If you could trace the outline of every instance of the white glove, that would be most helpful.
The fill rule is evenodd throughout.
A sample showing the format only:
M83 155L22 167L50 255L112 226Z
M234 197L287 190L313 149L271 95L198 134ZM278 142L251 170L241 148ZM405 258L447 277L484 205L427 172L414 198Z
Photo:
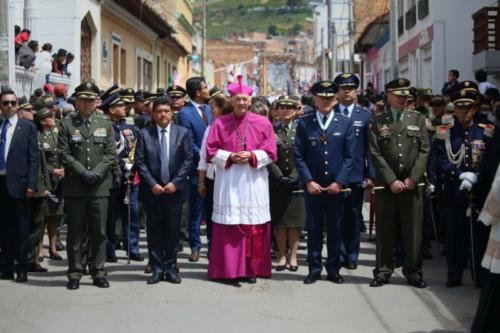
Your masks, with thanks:
M435 191L435 185L434 185L430 183L429 183L426 188L426 193L428 196L432 195Z
M472 172L462 172L459 177L459 180L467 180L473 185L477 183L478 178L476 174Z
M468 179L464 179L461 184L459 188L460 191L466 190L466 191L470 192L473 186L473 182L472 184Z
M133 166L134 165L130 163L126 163L125 166L126 171L131 171L131 170Z

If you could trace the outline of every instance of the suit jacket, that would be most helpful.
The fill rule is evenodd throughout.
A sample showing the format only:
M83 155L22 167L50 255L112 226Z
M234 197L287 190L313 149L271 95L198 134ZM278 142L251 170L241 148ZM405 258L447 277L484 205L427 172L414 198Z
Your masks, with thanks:
M372 161L371 156L369 142L369 128L371 117L371 113L362 108L355 105L350 118L353 122L355 137L356 141L353 158L353 166L350 183L361 183L366 178L375 178L375 172ZM340 114L340 106L337 104L334 109L335 112Z
M192 174L198 175L197 167L199 159L199 153L203 139L204 134L206 127L198 111L194 105L189 101L179 112L177 118L177 124L188 129L190 133L192 138L193 162L191 167ZM213 118L211 113L211 109L209 105L204 104L204 111L208 121L209 126L213 122Z
M9 196L16 199L22 199L26 197L26 189L31 189L36 190L37 188L39 161L37 130L34 124L26 120L18 119L17 125L14 130L7 157L6 164L6 182Z
M346 187L350 183L353 164L353 159L355 143L355 136L353 128L353 122L349 119L341 115L335 114L333 120L325 131L326 141L323 143L321 139L323 132L320 127L316 118L316 112L312 112L307 115L299 119L296 132L296 136L293 149L297 168L301 181L305 184L310 181L313 180L323 187L327 187L334 182L338 182Z
M151 125L142 129L138 138L135 153L135 167L140 175L140 192L143 197L152 196L151 189L155 184L166 185L161 182L160 140L157 129L156 124ZM172 123L171 122L169 136L169 182L172 182L176 187L178 192L182 191L187 178L191 171L191 167L193 163L193 154L191 144L192 139L188 130Z

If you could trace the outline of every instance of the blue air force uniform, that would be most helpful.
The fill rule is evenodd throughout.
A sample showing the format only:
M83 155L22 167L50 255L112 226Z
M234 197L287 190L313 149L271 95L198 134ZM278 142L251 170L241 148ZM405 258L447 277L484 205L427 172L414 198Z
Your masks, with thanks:
M334 112L350 119L353 123L353 129L355 137L355 141L352 170L348 187L352 190L350 194L345 194L341 254L341 264L348 268L356 268L359 255L361 236L361 228L363 221L362 210L364 195L363 181L368 178L372 179L376 176L371 159L369 143L369 126L371 118L371 113L353 103L348 106L339 103L334 107ZM339 87L351 87L356 90L359 85L359 79L353 74L346 73L338 75L333 82Z
M469 208L475 194L475 189L474 185L477 181L479 165L484 153L484 148L488 133L492 131L487 126L474 120L471 126L465 127L454 117L454 124L438 127L434 144L437 168L443 179L444 188L443 192L444 212L444 217L446 232L446 253L448 269L447 280L447 286L452 287L460 285L462 281L463 272L468 263L471 237L470 232L471 213L473 220L477 218L474 209ZM475 105L477 97L475 92L461 90L453 98L455 107L462 105ZM476 269L480 264L476 263ZM478 255L476 261L480 260Z
M317 110L298 120L294 148L294 154L300 179L303 184L313 181L319 184L322 188L326 188L334 182L339 182L346 188L350 182L353 169L353 157L355 146L355 133L351 120L346 117L336 114L332 114L332 121L324 132L320 126L317 117L324 117ZM329 278L337 276L340 269L340 256L343 204L341 195L332 195L324 191L318 195L311 195L306 191L305 197L306 205L306 222L308 230L308 252L309 274L304 283L313 283L320 278L320 274L322 270L322 260L323 230L326 222L328 255L325 267ZM314 95L322 97L332 97L335 92L335 85L329 81L322 81L315 84L311 90ZM337 277L335 282L341 283Z

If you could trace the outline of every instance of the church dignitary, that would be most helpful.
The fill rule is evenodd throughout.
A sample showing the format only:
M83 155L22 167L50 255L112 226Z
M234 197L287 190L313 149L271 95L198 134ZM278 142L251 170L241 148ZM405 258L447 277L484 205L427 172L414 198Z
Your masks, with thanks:
M486 135L493 136L493 130L484 131L486 125L475 121L474 116L478 107L477 101L478 95L477 90L459 90L452 98L455 107L454 112L454 123L452 127L444 125L437 129L436 139L436 161L438 172L443 174L444 178L443 201L444 209L446 254L448 270L446 287L455 287L462 284L463 271L467 267L471 243L471 229L474 230L473 222L476 218L472 202L475 191L474 185L477 183L479 166L484 154ZM472 267L474 274L479 267L478 263ZM474 257L478 262L481 257ZM464 81L458 86L462 85L469 81ZM481 252L484 252L484 246Z
M68 227L67 240L68 270L68 280L67 288L71 290L78 289L80 279L83 273L82 261L87 260L82 257L87 255L84 242L88 239L89 245L89 264L94 286L105 288L110 286L105 277L104 267L106 252L106 237L105 233L109 194L112 187L112 178L111 169L116 160L116 151L112 125L108 118L96 111L99 89L92 81L83 83L75 89L75 99L76 112L69 115L61 121L58 142L61 158L65 171L65 176L62 189L62 195L65 200Z
M422 233L423 190L417 185L422 181L426 168L429 150L428 136L425 130L425 116L418 112L405 109L406 101L409 91L410 81L402 78L390 82L385 86L389 107L384 111L374 116L371 121L370 142L372 157L376 173L375 184L384 188L376 191L376 220L377 226L376 249L376 267L374 271L374 279L369 286L378 287L388 283L394 269L394 248L397 241L401 238L405 256L403 267L403 273L409 284L418 288L427 288L426 284L422 277L422 255L421 251Z
M293 153L293 144L295 139L297 123L294 119L297 110L297 102L288 96L282 96L276 101L277 107L277 114L280 124L274 127L277 143L277 161L269 165L268 168L270 174L271 204L271 218L274 229L278 251L278 258L277 271L283 271L287 266L286 250L290 248L289 270L294 272L298 270L297 258L297 254L299 243L299 238L301 229L304 225L305 207L304 199L299 187L299 176L295 164Z
M498 310L500 307L500 208L500 167L496 173L491 189L484 206L478 219L486 226L491 226L487 247L481 264L484 269L489 270L485 278L482 287L477 310L471 330L472 333L495 332L500 332L500 323L498 320Z
M203 210L203 199L198 192L198 173L197 168L200 156L199 154L203 136L207 126L212 123L212 117L210 107L207 103L209 98L209 90L204 78L200 77L192 77L186 81L186 89L191 101L179 111L177 121L179 125L188 129L192 137L193 157L193 163L190 176L189 193L189 207L188 232L189 244L192 251L188 261L195 262L199 261L199 252L201 248L200 227Z
M134 125L127 124L125 120L126 112L126 106L123 98L117 91L108 96L101 105L101 107L112 122L114 138L116 146L116 152L118 168L115 175L114 186L110 193L110 197L108 210L107 231L107 242L106 257L108 262L117 262L115 251L115 234L117 221L121 219L122 227L125 243L125 249L130 251L130 259L136 261L142 261L143 259L139 252L139 219L137 206L129 207L124 202L128 185L130 188L130 192L128 197L130 205L138 205L138 200L132 200L133 193L137 199L138 188L136 184L127 184L128 181L133 182L134 175L133 168L133 156L137 138L138 132ZM130 244L127 243L130 236ZM128 224L130 220L130 228Z
M188 130L172 123L173 113L170 106L168 97L161 97L153 101L153 110L152 117L154 124L142 129L138 138L135 154L135 166L141 177L140 188L140 197L146 208L147 222L147 237L152 275L147 284L155 284L164 278L167 282L180 283L181 279L176 268L177 260L177 254L176 247L178 242L183 195L183 191L188 190L185 185L193 163L193 155L191 145L191 137Z
M208 279L243 279L250 283L255 283L257 277L271 277L271 264L269 192L268 170L266 166L276 160L276 141L272 126L268 119L250 112L252 88L243 84L240 77L238 82L228 86L233 113L219 117L212 125L207 141L207 161L216 164L213 215L212 214L213 225L208 273Z
M29 247L29 224L30 220L28 200L34 196L37 186L38 163L37 138L36 128L34 124L28 121L19 119L16 113L18 103L14 91L7 90L0 93L0 108L2 120L0 128L0 210L1 214L0 219L0 237L1 259L2 265L0 279L14 279L14 268L16 272L16 282L26 282L28 277L26 264ZM13 267L16 260L17 266Z
M39 130L38 137L39 147L44 155L45 165L45 169L49 183L47 187L52 193L44 199L43 209L39 212L43 215L39 219L44 221L44 225L47 225L49 240L49 255L50 259L59 261L63 259L57 252L56 246L57 244L57 229L59 221L63 215L63 201L61 195L62 182L65 174L64 169L60 163L60 154L57 146L58 136L58 129L55 124L55 115L48 109L44 108L36 112L35 121ZM39 256L43 257L43 248L42 244L43 236L43 228L42 233L39 239L39 247L41 250ZM40 194L41 190L39 187L38 191Z
M339 274L340 266L340 253L342 234L343 200L340 193L349 183L353 169L353 157L355 146L355 135L352 121L346 117L336 114L333 110L335 102L334 97L338 87L332 81L318 81L311 88L311 92L314 96L316 112L310 113L299 120L294 145L294 153L297 169L302 183L306 185L305 201L306 205L306 219L308 234L307 246L308 250L309 273L305 279L303 284L311 284L321 279L322 263L323 230L326 223L327 237L327 259L325 265L328 280L338 284L344 283L343 277Z
M340 88L336 96L339 102L334 109L335 113L345 116L353 121L355 137L356 141L353 158L353 166L348 186L352 190L345 194L341 254L341 264L348 269L356 269L359 255L361 236L361 229L364 222L363 220L362 209L365 189L370 190L373 186L372 180L375 176L375 172L372 163L369 145L369 126L371 117L371 113L360 107L355 104L356 90L359 85L359 80L354 74L348 73L338 75L333 82Z

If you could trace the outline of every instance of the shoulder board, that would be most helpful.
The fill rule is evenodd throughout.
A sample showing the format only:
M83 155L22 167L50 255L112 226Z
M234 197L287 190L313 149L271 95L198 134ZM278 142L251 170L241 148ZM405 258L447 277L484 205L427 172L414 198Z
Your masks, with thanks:
M481 123L477 126L484 129L484 134L485 136L490 138L493 137L495 128L496 127L492 124Z
M435 134L437 139L444 140L448 138L449 138L451 125L441 125L436 128L436 134Z

